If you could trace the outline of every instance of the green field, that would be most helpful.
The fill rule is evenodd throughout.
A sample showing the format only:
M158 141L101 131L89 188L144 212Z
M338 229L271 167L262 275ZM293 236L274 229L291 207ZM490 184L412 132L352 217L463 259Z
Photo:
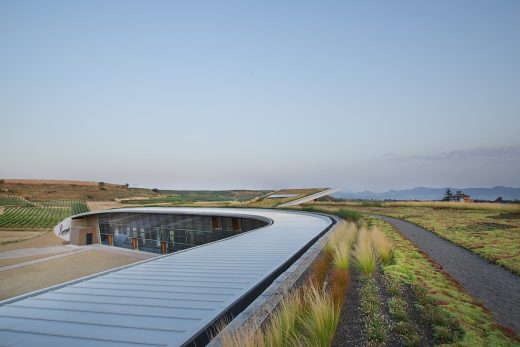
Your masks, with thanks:
M51 228L64 219L69 216L90 211L84 201L68 200L57 200L55 201L43 201L38 203L33 206L19 206L15 207L11 206L6 207L4 211L0 216L0 228Z
M141 205L167 204L176 205L187 204L199 202L243 202L251 200L264 195L266 191L231 190L229 191L187 191L165 190L157 192L162 195L151 197L121 200L121 202L126 204Z
M520 276L520 204L470 204L458 203L454 204L438 203L382 203L378 202L348 203L321 203L312 206L333 210L343 208L369 214L380 214L402 219L415 223L435 233L444 238L477 254L488 261L501 265Z
M22 197L17 195L7 194L0 194L0 206L34 206L32 205L34 204L27 200Z

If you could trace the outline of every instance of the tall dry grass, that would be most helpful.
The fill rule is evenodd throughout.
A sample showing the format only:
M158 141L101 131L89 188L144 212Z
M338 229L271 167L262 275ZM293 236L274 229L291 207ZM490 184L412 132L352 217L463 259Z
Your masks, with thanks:
M369 275L375 271L377 267L377 255L372 244L370 235L367 229L363 227L359 232L358 241L353 252L353 254L357 268L363 273Z
M227 324L223 323L219 330L223 331L220 335L220 339L222 347L264 347L287 346L298 345L299 337L297 332L300 318L304 309L302 296L298 290L287 294L280 304L280 308L272 315L270 320L264 329L249 325L241 327L233 332L230 332L224 329Z
M498 211L511 212L520 212L520 204L491 203L457 202L429 201L404 201L402 202L384 202L383 205L385 207L430 207L435 208L458 209L490 210Z
M299 338L298 333L298 321L302 311L303 311L303 302L302 297L299 291L294 291L285 297L282 302L280 308L277 312L271 319L265 331L265 341L268 346L292 346L296 344Z
M329 237L327 242L325 246L325 251L332 254L333 249L339 245L344 244L349 248L351 247L355 240L357 233L357 227L355 223L342 221L336 227Z
M393 256L393 247L391 243L386 236L380 229L376 227L372 227L370 232L370 236L373 245L378 254L381 261L384 266L388 265L392 262Z
M223 347L258 347L267 346L266 341L264 335L261 330L254 327L250 325L244 326L232 332L225 330L220 334L220 342ZM227 324L222 323L219 330L223 330Z
M296 290L285 297L280 307L272 316L267 326L263 329L248 326L242 327L232 332L224 330L220 335L220 342L223 347L272 347L295 346L329 346L339 321L340 310L341 306L336 304L330 292L323 289L319 289L312 284L305 288L303 295ZM225 327L224 323L221 330Z
M340 312L339 306L335 304L331 294L327 291L318 289L311 285L306 291L304 295L306 304L306 314L302 316L301 321L304 333L300 343L303 342L302 346L325 347L329 347L332 340L339 320Z
M350 250L356 238L357 232L357 227L355 223L351 222L341 222L336 227L336 228L330 236L325 246L326 253L330 254L335 267L345 270L348 270L349 264Z
M357 224L350 222L341 222L331 234L325 246L326 251L317 258L312 267L308 282L303 288L301 292L295 291L287 295L283 300L278 310L271 316L270 320L263 329L254 329L250 327L245 327L230 333L225 330L220 334L221 344L225 347L251 346L266 347L299 346L329 346L331 342L339 320L340 310L344 300L344 295L348 282L348 271L350 251L358 233ZM324 284L328 276L331 262L335 265L330 275L329 288L325 289Z
M503 212L520 212L520 204L508 203L489 203L467 202L463 203L459 202L431 201L343 201L341 202L314 202L313 205L318 206L323 209L327 209L331 211L339 208L343 206L348 207L424 207L453 209L482 210L489 210Z

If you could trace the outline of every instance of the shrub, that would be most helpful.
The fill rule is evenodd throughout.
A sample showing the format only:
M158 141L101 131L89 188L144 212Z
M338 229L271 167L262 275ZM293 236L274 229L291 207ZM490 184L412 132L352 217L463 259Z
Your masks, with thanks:
M347 287L348 281L348 272L337 268L332 271L331 278L330 283L331 281L331 293L335 304L339 309L343 305L345 298L345 291Z
M340 245L345 245L349 249L350 249L355 240L357 233L357 228L355 224L351 222L340 222L330 236L325 247L325 251L332 255L335 248Z
M274 316L271 319L265 331L265 339L268 346L286 346L295 345L295 344L299 337L297 333L298 320L303 309L301 294L297 291L289 293L282 301L280 308Z
M224 347L253 347L266 346L264 335L260 329L255 329L250 326L246 327L242 327L232 332L226 331L220 335L221 341L221 345ZM219 329L223 329L226 325L225 323L221 323L222 327Z
M388 305L390 313L396 320L401 321L405 320L407 317L407 307L406 302L401 298L395 297L388 300Z
M374 246L378 254L381 261L385 266L390 264L393 258L393 248L391 243L383 232L377 227L373 227L371 230L370 235Z
M345 271L348 270L349 264L349 257L350 253L349 249L346 244L341 244L336 246L333 250L332 254L334 266Z
M340 209L337 213L338 216L346 220L356 222L361 219L361 214L358 212L345 209Z
M359 238L353 253L355 259L355 263L358 269L363 273L369 275L373 273L376 269L377 265L377 259L376 254L371 243L371 240L367 230L363 227L359 233Z
M309 277L309 282L313 285L317 286L321 286L324 281L325 281L329 267L330 261L331 261L331 257L329 253L325 253L319 256L314 262L311 269Z
M319 290L314 286L310 286L304 294L307 307L307 313L302 317L301 322L305 333L304 336L304 345L319 347L321 346L326 347L330 346L330 344L334 335L339 319L340 310L334 303L331 294L323 290Z

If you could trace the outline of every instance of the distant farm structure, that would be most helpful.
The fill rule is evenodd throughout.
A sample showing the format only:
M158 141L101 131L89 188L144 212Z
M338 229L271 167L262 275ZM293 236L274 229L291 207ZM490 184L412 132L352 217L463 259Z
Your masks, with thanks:
M453 194L450 196L448 201L455 202L473 202L473 200L470 195L468 195L462 192L463 191L458 191L454 194Z

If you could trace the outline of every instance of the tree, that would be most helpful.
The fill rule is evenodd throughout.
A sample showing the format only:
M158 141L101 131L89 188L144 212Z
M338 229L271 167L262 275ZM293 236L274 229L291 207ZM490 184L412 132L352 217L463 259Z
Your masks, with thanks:
M444 196L442 200L443 201L450 201L450 200L453 195L452 190L451 192L450 188L447 188Z
M98 186L100 187L104 187L105 185L105 183L101 181L102 182L98 182Z
M129 188L129 184L127 182L124 186L125 188Z
M155 188L151 190L153 191L151 192L158 193L159 193L159 190L156 188Z

